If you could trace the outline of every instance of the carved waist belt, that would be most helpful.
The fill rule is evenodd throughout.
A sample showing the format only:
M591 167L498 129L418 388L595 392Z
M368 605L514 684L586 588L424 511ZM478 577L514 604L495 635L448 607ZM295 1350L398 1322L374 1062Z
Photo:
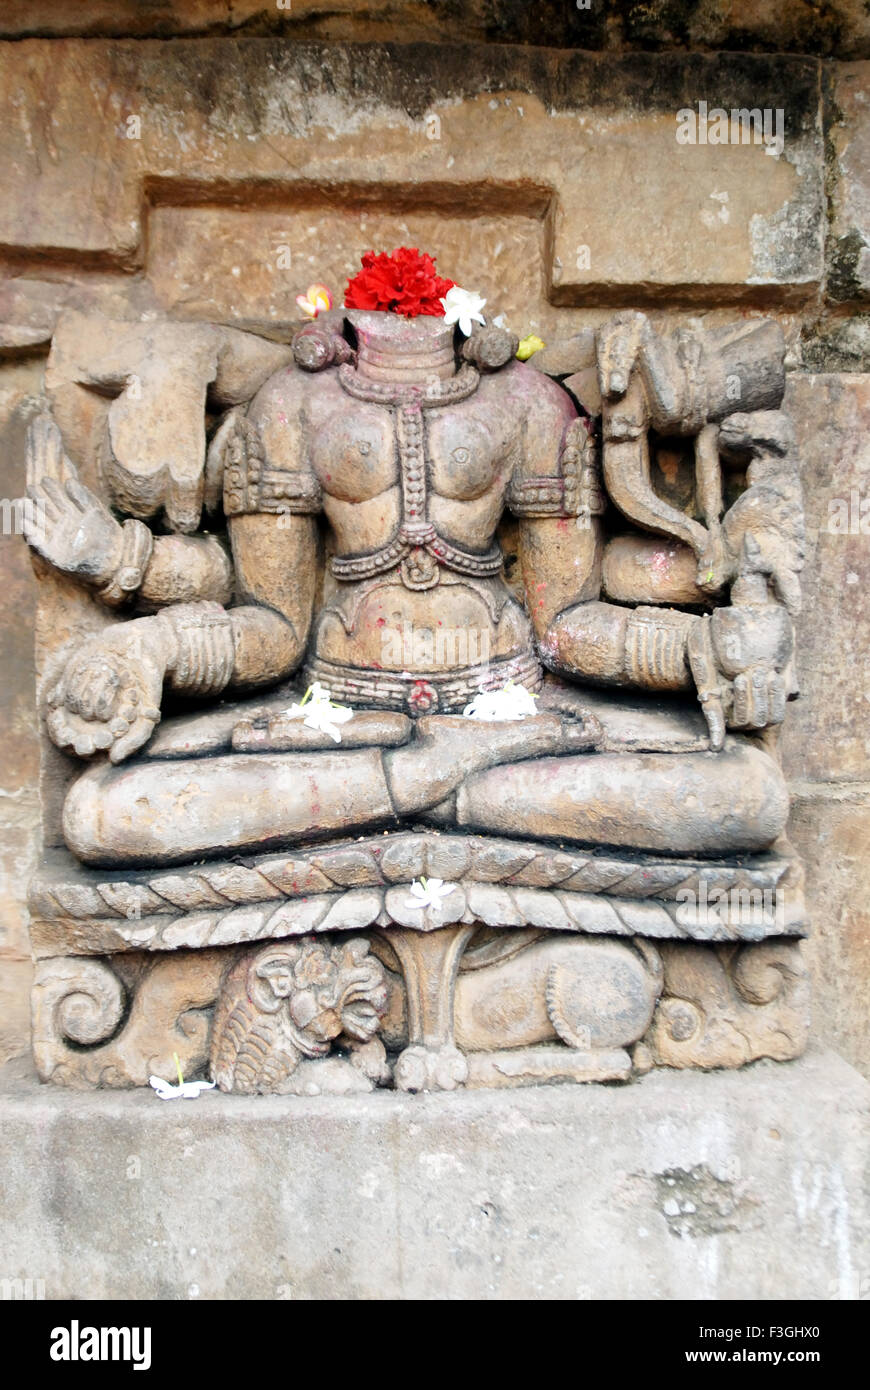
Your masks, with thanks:
M392 542L375 552L351 557L334 557L331 562L332 573L340 580L352 581L370 578L401 565L401 581L406 588L422 590L438 584L439 565L461 574L476 577L486 577L499 573L503 564L500 547L495 546L483 555L473 554L456 547L440 536L431 523L406 523Z
M332 699L358 708L402 711L414 717L435 712L460 712L480 691L500 689L511 680L531 691L539 690L543 677L541 665L533 653L522 652L513 656L439 673L402 673L351 667L314 656L306 665L304 676L306 682L318 681L328 688Z

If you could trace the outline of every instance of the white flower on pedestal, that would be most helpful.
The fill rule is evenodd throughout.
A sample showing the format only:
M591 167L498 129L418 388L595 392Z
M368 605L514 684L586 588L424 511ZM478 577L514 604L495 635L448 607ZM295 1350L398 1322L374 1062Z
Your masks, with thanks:
M305 726L329 734L337 744L342 740L339 726L354 717L352 708L333 703L330 698L330 692L318 682L314 682L307 690L301 702L294 704L284 712L289 719L302 719Z
M484 326L486 320L480 312L487 301L476 293L468 291L454 285L440 301L445 308L444 320L446 325L458 324L462 333L467 337L471 335L473 321Z
M445 883L441 878L431 877L412 881L410 887L411 897L406 904L409 908L422 910L429 909L437 910L440 906L442 899L448 896L453 891L454 885L450 883Z
M172 1084L154 1075L149 1076L149 1083L159 1098L164 1100L178 1098L196 1099L202 1091L214 1089L215 1083L211 1081L184 1082L182 1071L177 1053L172 1055L176 1065L178 1080L178 1084Z
M201 1091L214 1089L216 1083L203 1081L182 1083L178 1085L174 1085L152 1074L149 1078L149 1083L160 1099L189 1098L197 1098Z
M502 689L495 691L482 691L463 709L463 717L484 721L519 720L537 713L535 703L537 696L522 686L509 681Z

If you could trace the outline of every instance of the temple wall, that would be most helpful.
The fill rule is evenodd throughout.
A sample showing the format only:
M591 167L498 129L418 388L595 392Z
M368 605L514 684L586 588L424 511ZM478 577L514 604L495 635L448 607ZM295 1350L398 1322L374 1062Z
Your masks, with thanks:
M293 1L290 8L253 4L19 3L12 0L0 22L0 500L15 498L23 486L23 431L39 400L50 338L60 313L75 310L134 320L166 316L221 322L278 336L295 315L294 296L316 279L340 291L363 249L405 243L424 246L459 283L478 290L520 335L534 331L550 344L592 327L619 307L710 322L768 313L781 321L789 344L789 398L800 440L809 534L798 651L802 693L782 740L793 797L792 835L807 867L816 1037L870 1072L870 771L870 558L870 376L862 373L870 340L870 37L857 0L816 10L804 5L532 5L493 0L438 4ZM4 506L0 539L3 770L0 774L0 1061L27 1048L29 960L25 890L40 844L39 731L34 711L36 586L29 558ZM699 104L781 112L782 149L771 157L759 144L677 143L677 112ZM831 525L846 506L847 530Z

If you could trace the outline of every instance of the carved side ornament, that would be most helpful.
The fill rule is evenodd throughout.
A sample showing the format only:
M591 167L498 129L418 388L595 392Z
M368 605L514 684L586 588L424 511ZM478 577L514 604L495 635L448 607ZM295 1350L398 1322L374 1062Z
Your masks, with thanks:
M808 972L797 941L780 940L751 945L703 946L693 943L660 943L660 951L664 968L664 987L649 1031L633 1055L636 1069L642 1071L653 1065L696 1068L739 1067L762 1057L782 1061L801 1055L806 1045L809 1026L810 990Z

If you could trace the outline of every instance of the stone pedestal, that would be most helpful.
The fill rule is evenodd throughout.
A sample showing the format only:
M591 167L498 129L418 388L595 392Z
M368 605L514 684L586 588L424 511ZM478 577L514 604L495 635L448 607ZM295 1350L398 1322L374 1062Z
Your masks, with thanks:
M149 1091L75 1092L40 1084L17 1063L7 1067L0 1085L0 1186L4 1193L0 1278L43 1281L45 1298L186 1299L853 1299L870 1295L870 1205L864 1180L870 1135L870 1085L836 1055L816 1051L793 1063L755 1063L739 1072L655 1071L631 1087L578 1086L417 1096L385 1092L343 1097L248 1097L207 1093L196 1101L162 1102Z
M522 1086L554 1081L626 1080L655 1066L734 1067L765 1057L787 1061L804 1051L809 1023L809 996L798 938L806 931L801 875L793 856L775 853L706 859L563 847L490 836L427 833L387 833L319 847L155 870L87 870L59 850L48 855L31 893L31 942L37 962L33 1000L33 1047L39 1077L75 1087L147 1086L150 1074L210 1075L224 1091L347 1090L335 1060L324 1070L326 1047L311 1033L288 1046L281 1010L300 956L319 962L321 1011L364 989L389 1060L355 1073L358 1090L391 1083L403 1090L449 1090L466 1085ZM436 905L418 906L412 883L449 878ZM310 1075L295 1067L302 1056L322 1058ZM302 982L298 1019L313 1017ZM281 993L261 992L276 970Z

